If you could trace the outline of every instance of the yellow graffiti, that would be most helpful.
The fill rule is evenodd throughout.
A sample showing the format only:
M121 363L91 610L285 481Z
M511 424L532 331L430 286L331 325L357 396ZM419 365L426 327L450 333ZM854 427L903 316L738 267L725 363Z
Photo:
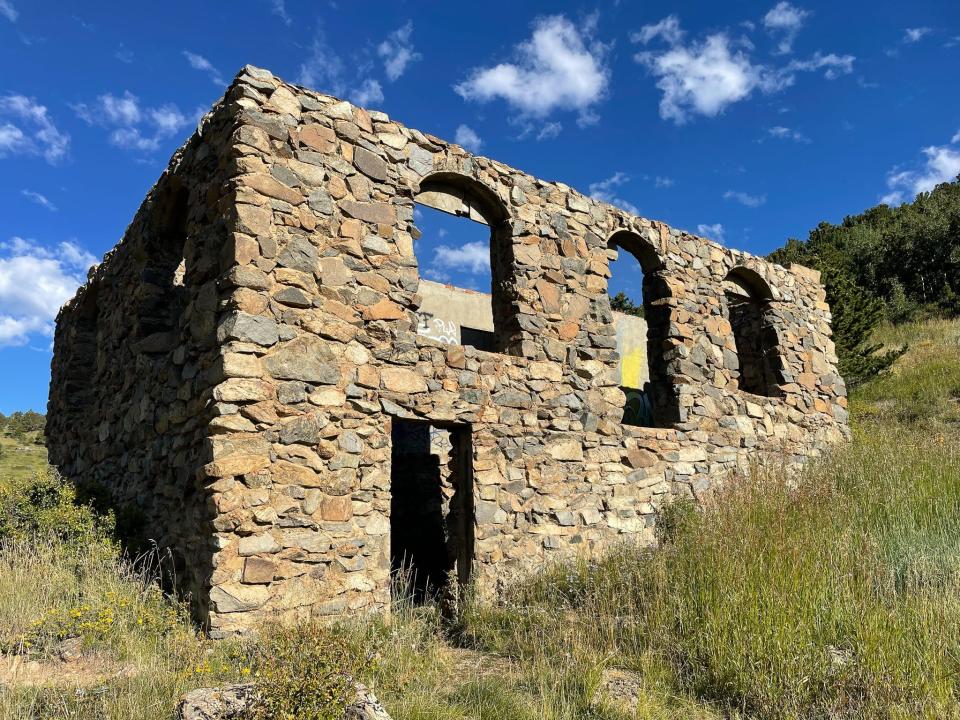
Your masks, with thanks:
M646 366L646 353L643 345L628 348L624 348L620 366L621 376L621 386L638 389L643 388L644 377Z

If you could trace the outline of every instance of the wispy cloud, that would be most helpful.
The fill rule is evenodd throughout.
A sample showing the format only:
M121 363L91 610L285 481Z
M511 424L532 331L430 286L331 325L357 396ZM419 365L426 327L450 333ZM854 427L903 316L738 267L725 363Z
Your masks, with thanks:
M787 54L791 52L793 44L800 30L811 13L804 9L796 7L785 1L781 1L768 11L763 19L764 28L771 34L780 38L778 48L779 54Z
M590 184L588 188L590 196L596 199L618 207L634 215L639 215L639 209L632 203L618 196L617 188L622 186L630 181L630 177L625 173L621 171L617 171L611 176L603 180L596 182Z
M879 201L891 205L897 205L905 201L911 201L918 193L931 191L939 184L955 180L960 174L960 147L950 147L960 143L960 130L952 137L949 145L929 146L920 150L924 161L914 169L903 169L897 166L888 172L886 180L888 191Z
M671 45L678 44L685 34L680 25L678 15L672 14L653 24L644 25L641 30L630 34L630 40L634 43L647 44L655 39L660 38Z
M767 199L766 195L754 195L740 191L728 190L723 195L724 200L731 200L739 203L747 207L754 208L758 207L764 204Z
M412 41L413 21L409 19L405 24L391 34L378 45L377 54L383 59L386 76L391 81L395 81L403 75L409 64L421 58L420 54L415 51Z
M285 0L269 0L271 7L272 13L280 18L288 26L292 24L292 19L287 12L285 4Z
M810 144L811 140L801 132L784 126L774 126L767 129L767 135L775 139L792 141L798 143Z
M749 98L755 92L770 94L784 90L794 84L798 73L823 71L824 77L831 80L851 72L855 58L851 55L825 54L818 52L806 59L796 59L778 68L754 62L748 54L749 48L733 40L724 32L713 33L702 40L681 44L684 36L674 15L654 25L645 27L631 37L634 41L646 44L658 38L666 41L667 47L656 50L644 50L634 56L635 61L644 66L657 80L657 86L662 92L660 107L661 117L679 124L687 123L695 114L713 118L731 105Z
M515 48L513 61L474 69L468 78L453 88L464 100L485 103L501 98L523 118L543 118L558 110L573 110L590 120L593 107L603 99L607 90L610 74L605 64L606 47L591 37L594 23L583 23L580 29L563 15L538 18L534 23L531 37Z
M724 242L725 232L724 226L720 223L713 224L697 224L697 232L700 236L715 240L719 242Z
M10 0L0 0L0 16L2 16L12 23L17 21L19 14Z
M558 121L552 121L546 123L537 131L536 140L541 141L552 139L558 136L562 131L562 124Z
M655 188L668 188L673 186L675 182L672 178L668 177L661 176L657 176L654 178Z
M365 106L375 103L382 103L385 99L381 83L370 75L371 62L351 62L352 71L348 71L347 65L328 43L322 28L318 27L315 31L311 44L309 53L300 66L297 82L325 93L347 98L358 105ZM350 75L354 76L352 80L347 79Z
M0 243L0 347L26 345L34 335L52 337L54 319L61 305L72 296L84 281L87 269L97 261L95 257L71 240L52 248L45 247L34 241L14 236L10 241ZM24 282L24 278L30 278L30 282Z
M33 202L53 212L57 211L57 208L47 197L40 193L26 189L22 189L21 194Z
M67 154L70 138L68 134L60 131L53 122L46 107L38 103L32 98L22 95L12 94L0 97L0 158L14 154L41 154L49 163L53 164L63 159Z
M376 80L372 78L366 78L357 87L350 91L349 96L352 101L358 105L366 107L370 107L383 102L384 96L381 84Z
M473 153L478 153L483 143L479 135L470 127L464 124L460 124L457 128L455 134L455 142Z
M143 107L136 95L126 91L120 96L109 93L101 95L92 103L81 103L71 106L76 114L89 125L103 127L109 130L109 142L117 147L143 153L150 153L158 150L163 140L175 135L192 122L175 104L168 104L157 107Z
M223 86L225 82L219 71L203 56L184 50L183 54L192 68L199 71L206 73L214 84L218 86Z
M134 52L125 47L122 42L114 54L115 59L126 64L131 64L134 59Z
M911 44L916 43L932 32L932 28L926 27L918 27L914 28L905 28L904 35L902 42L906 44Z

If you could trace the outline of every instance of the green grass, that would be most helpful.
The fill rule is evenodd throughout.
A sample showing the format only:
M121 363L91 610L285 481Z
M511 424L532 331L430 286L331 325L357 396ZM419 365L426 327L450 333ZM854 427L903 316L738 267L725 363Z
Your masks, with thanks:
M960 359L960 322L933 321L881 330L880 342L911 347L888 375L866 384L850 397L855 439L790 480L763 471L728 483L708 508L696 509L680 502L666 509L657 550L624 544L603 557L559 564L519 583L496 602L467 602L462 616L451 626L435 608L399 604L390 619L375 617L346 622L335 631L351 646L376 655L367 679L396 719L701 720L960 718ZM129 564L103 533L104 522L91 520L53 476L28 481L32 472L5 452L0 463L0 499L18 520L5 522L7 539L0 541L0 642L29 638L32 656L52 664L62 635L80 634L88 660L127 669L126 677L99 679L78 694L72 685L55 682L0 692L0 718L167 718L178 694L189 688L248 677L258 646L207 642L187 621L180 607L158 592L149 568ZM613 670L632 678L633 704L605 693L605 680Z
M10 437L0 435L0 483L9 480L22 480L31 478L34 474L45 470L47 462L47 454L44 446L33 443L31 438L26 442L20 442Z

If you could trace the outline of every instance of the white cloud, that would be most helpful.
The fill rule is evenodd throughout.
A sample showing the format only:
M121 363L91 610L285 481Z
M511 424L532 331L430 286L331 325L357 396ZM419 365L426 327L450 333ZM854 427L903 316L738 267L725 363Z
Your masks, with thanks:
M408 20L405 24L389 35L387 39L380 43L377 49L377 53L384 61L385 73L390 81L395 81L403 75L408 65L422 57L414 49L411 39L413 28L413 20Z
M810 144L811 140L801 132L784 126L774 126L767 129L767 134L775 139L790 140L794 142Z
M671 177L656 176L654 180L656 188L667 188L671 187L676 183Z
M823 69L825 78L832 80L842 75L852 73L855 57L851 55L839 55L832 53L824 55L818 51L810 59L802 61L798 60L791 61L786 67L778 71L778 75L786 85L792 85L794 80L794 73L804 71L817 71Z
M9 0L0 0L0 14L12 23L16 21L19 14L13 5Z
M455 86L455 91L467 101L488 102L501 97L524 117L544 117L556 110L574 110L588 114L591 107L604 98L609 80L609 72L604 63L605 46L594 42L580 33L571 21L561 15L536 19L531 38L516 47L516 61L473 70L468 79ZM589 33L592 25L586 24L585 31Z
M0 157L2 157L7 153L11 153L16 151L23 147L27 140L23 132L16 126L5 122L0 128Z
M792 45L810 12L804 9L794 6L783 0L766 13L763 19L763 24L769 33L779 36L778 52L783 55L792 52Z
M22 195L39 205L51 211L57 211L57 207L45 196L40 193L26 189L21 190Z
M697 224L697 233L701 236L715 240L723 243L725 231L723 226L720 222L713 224Z
M363 74L369 70L369 63L361 64L356 81L350 84L344 79L346 68L342 60L328 45L323 31L318 28L315 33L307 59L300 65L297 83L340 97L347 97L356 104L364 106L385 101L382 86L376 79Z
M622 171L617 171L611 176L603 180L590 184L588 188L590 196L596 199L618 207L634 215L639 215L639 211L637 207L628 201L622 198L617 196L616 188L621 186L630 181L630 177Z
M794 60L782 67L776 68L753 62L743 47L737 49L726 33L719 32L682 46L677 38L664 49L654 51L641 51L634 56L635 61L645 66L657 79L657 87L662 91L660 117L682 124L688 122L693 115L715 116L721 113L730 105L748 98L756 91L768 94L781 91L794 84L797 73L823 70L829 80L851 72L855 58L850 55L823 54L818 52L806 60ZM664 37L664 33L648 33L649 37ZM669 37L678 38L683 36L670 32Z
M324 33L318 28L311 43L310 52L306 60L300 65L297 83L339 96L345 95L342 77L344 68L341 60L327 44Z
M960 130L958 130L958 131L951 139L951 143L960 143Z
M766 202L766 195L752 195L748 193L739 191L727 190L722 197L726 200L733 200L747 207L754 208L761 206Z
M474 153L478 153L483 143L478 134L471 128L464 124L460 124L457 128L455 134L455 142Z
M562 132L562 124L557 121L551 121L542 126L537 133L536 140L541 141L555 138Z
M0 116L7 116L21 124L6 122L0 125L0 157L13 153L40 154L51 164L55 163L65 157L69 146L69 135L60 131L49 117L47 108L39 104L33 99L22 95L12 94L0 97Z
M89 124L109 129L109 142L118 147L143 153L150 153L159 149L163 140L176 134L192 122L175 104L168 104L157 107L142 107L138 97L126 90L120 97L109 93L99 96L92 104L80 103L72 106L77 115Z
M443 275L442 270L452 270L475 274L490 273L490 251L487 243L482 241L470 241L458 247L453 247L445 245L440 245L435 248L435 256L432 264L437 276Z
M271 7L273 14L277 15L287 26L291 25L292 21L291 17L288 14L286 9L284 0L270 0Z
M86 270L97 261L92 255L72 242L64 242L52 250L31 241L15 237L9 242L0 244L0 347L26 344L33 335L52 336L54 319L61 305L74 295L78 287L84 283ZM31 282L23 282L28 277Z
M630 38L631 42L646 44L659 37L671 45L676 44L682 39L685 32L681 29L678 16L671 14L657 23L643 26L640 31L631 33Z
M928 27L918 27L916 28L906 28L903 40L902 42L906 44L910 44L918 42L924 37L932 32L932 29Z
M377 80L370 78L365 78L358 87L350 91L349 96L351 101L360 106L367 107L377 103L383 103L384 97L381 84Z
M744 99L764 83L764 68L753 65L743 52L731 52L727 36L721 33L709 36L702 44L695 43L688 48L675 46L660 54L645 52L637 54L636 60L646 65L658 79L657 86L663 93L660 104L660 116L680 124L687 122L691 113L712 117L720 113L729 105Z
M907 200L912 200L918 193L931 191L939 184L955 180L960 173L960 151L947 145L929 146L921 150L925 158L922 166L914 170L902 170L896 167L887 174L888 193L881 197L880 202L890 205L895 205ZM960 132L952 138L951 143L960 142Z
M114 56L117 60L126 64L132 63L134 59L134 53L121 43L116 51L115 50Z
M138 123L142 118L138 98L126 90L123 95L118 97L110 93L99 96L96 103L92 106L85 103L80 103L72 106L78 116L90 125L101 124L127 125Z
M184 50L183 54L192 68L207 74L215 85L222 86L225 84L224 80L219 71L203 56Z

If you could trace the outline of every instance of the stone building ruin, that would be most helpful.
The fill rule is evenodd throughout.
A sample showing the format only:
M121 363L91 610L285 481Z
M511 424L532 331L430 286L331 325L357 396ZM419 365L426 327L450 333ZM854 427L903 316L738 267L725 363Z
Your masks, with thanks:
M136 513L144 534L175 557L178 587L215 638L246 631L268 617L288 620L386 609L391 599L391 573L404 564L415 572L415 593L435 592L451 577L491 594L503 579L566 555L597 552L627 537L650 542L656 509L674 496L702 496L731 472L765 457L797 464L847 436L846 396L830 336L830 314L817 272L798 266L781 267L600 202L557 182L543 181L341 100L285 83L266 71L247 66L174 157L123 236L57 318L47 432L51 460L67 477L105 487L116 506ZM419 280L414 208L417 202L490 227L492 293L475 295ZM607 292L610 262L626 251L642 264L645 323L619 332ZM449 310L455 331L440 334L427 320ZM631 393L647 408L629 424L622 420ZM637 380L636 358L648 365Z

